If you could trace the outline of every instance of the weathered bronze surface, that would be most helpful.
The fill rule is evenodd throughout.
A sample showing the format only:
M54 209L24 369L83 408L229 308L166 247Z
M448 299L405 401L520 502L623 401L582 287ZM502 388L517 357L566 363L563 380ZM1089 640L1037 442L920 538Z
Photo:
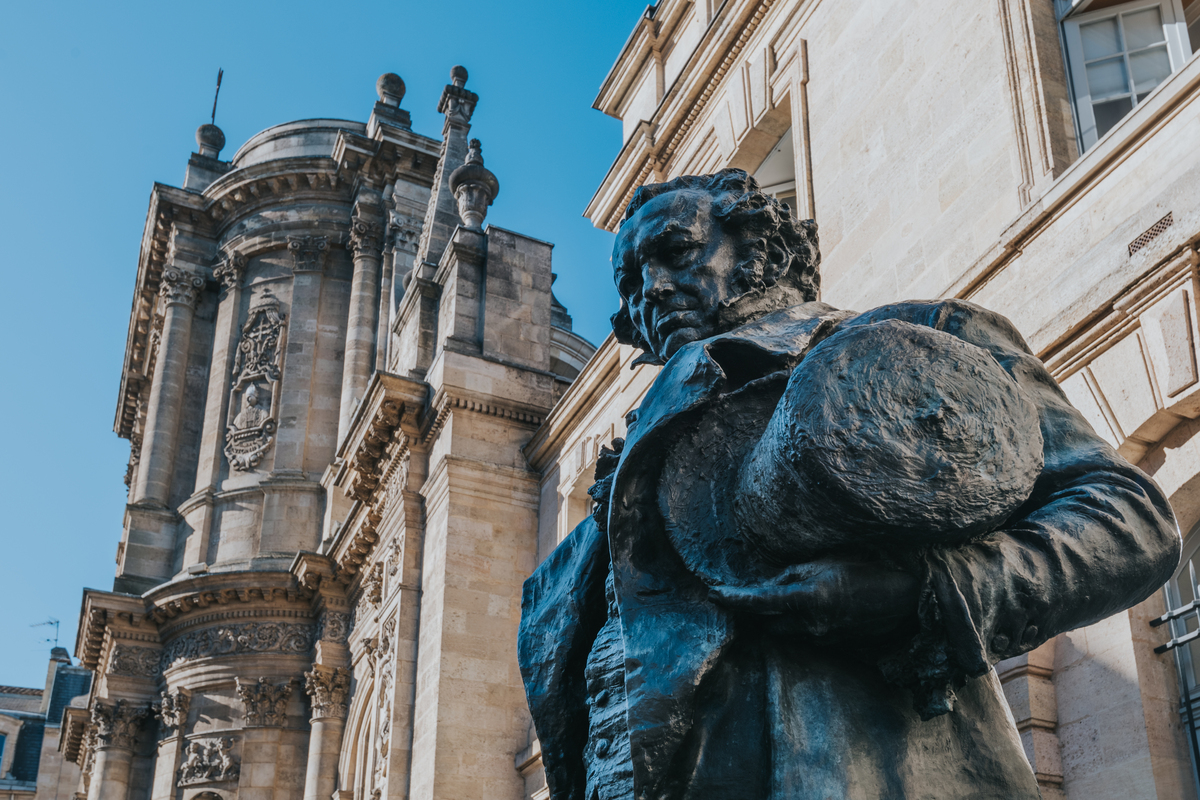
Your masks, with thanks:
M597 464L596 509L526 581L519 657L552 800L746 800L754 798L898 798L1032 800L1040 796L991 667L1059 634L1129 608L1163 585L1177 564L1181 542L1170 507L1155 483L1093 433L1007 319L964 301L904 302L856 315L817 302L819 256L815 223L797 220L738 169L641 188L626 213L614 252L615 278L624 305L613 321L618 338L645 351L642 360L665 365L621 440Z

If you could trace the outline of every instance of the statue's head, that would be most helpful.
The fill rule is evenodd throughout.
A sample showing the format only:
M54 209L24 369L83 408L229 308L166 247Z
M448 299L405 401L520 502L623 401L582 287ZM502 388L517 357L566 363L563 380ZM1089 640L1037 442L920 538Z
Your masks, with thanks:
M723 333L780 308L817 299L819 255L816 222L796 220L789 207L760 191L754 179L740 169L726 169L712 175L688 176L639 188L627 208L613 252L614 276L623 307L611 319L617 340L646 350L640 362L663 363L686 343Z
M251 384L243 396L244 403L248 406L252 407L257 405L259 399L257 387L255 384Z

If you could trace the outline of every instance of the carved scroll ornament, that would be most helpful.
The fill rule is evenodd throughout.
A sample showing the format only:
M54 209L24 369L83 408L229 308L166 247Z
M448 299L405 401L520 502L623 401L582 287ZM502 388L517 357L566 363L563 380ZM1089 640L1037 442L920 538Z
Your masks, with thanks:
M351 626L350 614L330 611L324 611L318 621L317 640L340 644L346 643Z
M162 668L166 669L182 661L250 652L270 652L286 654L306 654L311 650L314 639L315 627L310 624L267 622L249 622L215 627L189 633L172 641L162 652Z

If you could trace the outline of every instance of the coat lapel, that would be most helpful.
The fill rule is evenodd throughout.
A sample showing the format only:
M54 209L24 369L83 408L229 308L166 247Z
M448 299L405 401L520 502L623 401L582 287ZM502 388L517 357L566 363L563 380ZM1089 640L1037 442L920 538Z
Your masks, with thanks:
M689 771L673 767L687 749L683 747L692 727L695 693L733 634L727 613L707 600L707 587L686 568L665 534L657 503L657 487L674 424L686 415L699 412L716 397L773 372L794 369L808 349L850 314L819 303L811 303L783 310L724 335L685 346L668 361L632 420L612 487L608 526L614 576L626 651L626 686L635 793L638 800L679 795L672 782Z

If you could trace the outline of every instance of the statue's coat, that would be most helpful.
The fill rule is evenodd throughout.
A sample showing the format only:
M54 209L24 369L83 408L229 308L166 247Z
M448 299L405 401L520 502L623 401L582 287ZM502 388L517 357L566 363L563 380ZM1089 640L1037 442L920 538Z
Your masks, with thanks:
M519 655L552 800L583 800L588 713L583 664L605 617L604 581L612 564L625 648L626 698L635 796L640 800L786 798L1038 798L1038 793L991 665L1027 651L1057 634L1098 621L1141 601L1168 580L1179 559L1180 538L1169 504L1155 484L1096 435L1007 320L967 302L904 302L855 316L815 302L789 308L717 337L684 346L668 361L632 421L607 500L607 536L589 519L566 538L525 584ZM720 399L730 402L758 391L756 379L796 368L808 349L840 327L869 324L890 318L940 330L989 351L1038 408L1045 462L1030 499L1000 530L968 544L922 551L906 565L922 583L918 617L900 639L833 645L778 636L710 601L708 585L689 569L665 530L657 499L663 459L683 423Z

